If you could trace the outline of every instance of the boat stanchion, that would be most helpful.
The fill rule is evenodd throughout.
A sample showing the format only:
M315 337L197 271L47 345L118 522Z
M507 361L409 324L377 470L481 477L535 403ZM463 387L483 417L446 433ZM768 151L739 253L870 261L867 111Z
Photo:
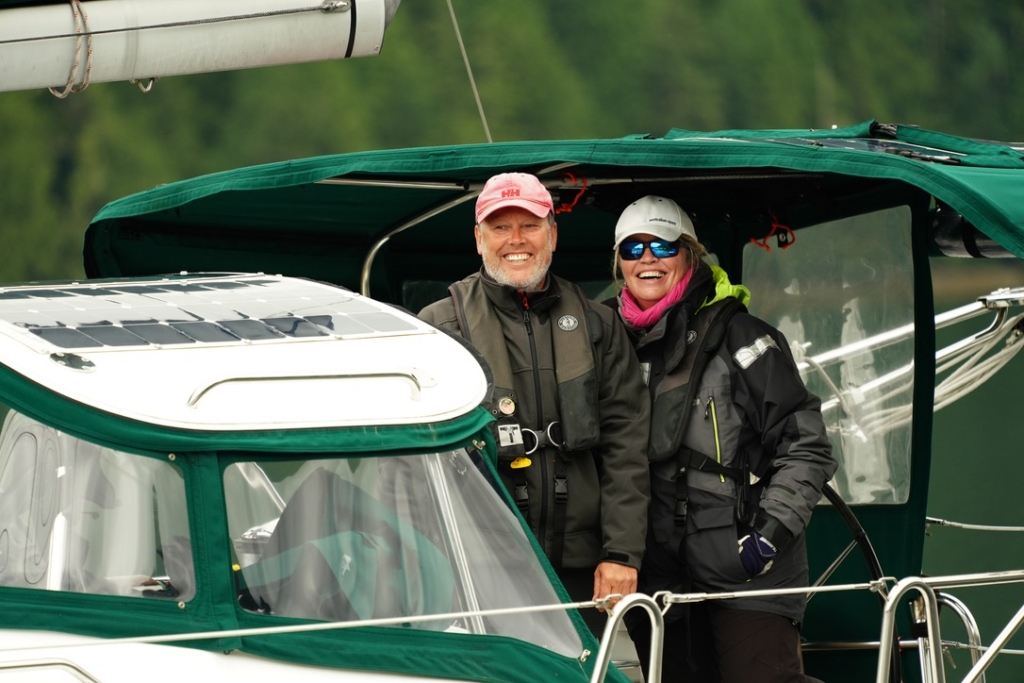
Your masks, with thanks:
M664 620L662 610L657 601L652 597L635 592L620 599L611 609L601 640L590 683L601 683L605 678L611 659L611 652L625 613L635 607L642 607L648 614L651 620L651 643L648 673L646 683L661 683L662 653ZM613 595L604 600L609 602Z
M975 683L979 681L984 681L983 674L997 655L1003 651L1010 639L1024 623L1024 606L1022 606L1015 615L1006 625L993 642L964 678L964 683Z
M944 670L941 659L942 644L940 633L937 599L934 591L926 581L919 577L909 577L898 582L887 597L883 613L876 683L889 683L891 662L890 655L894 640L894 629L895 615L901 599L908 591L915 590L921 595L923 603L923 612L927 630L927 637L921 639L927 642L927 666L922 658L922 673L927 675L927 683L945 683Z

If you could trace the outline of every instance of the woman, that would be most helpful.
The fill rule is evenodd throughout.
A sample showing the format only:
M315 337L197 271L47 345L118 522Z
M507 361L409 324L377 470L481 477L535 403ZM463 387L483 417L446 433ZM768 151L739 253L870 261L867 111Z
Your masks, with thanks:
M630 331L653 402L650 449L652 493L647 544L639 579L642 592L718 592L800 587L808 584L804 530L821 491L836 469L820 412L820 400L805 389L785 338L779 331L745 311L750 294L746 287L731 284L724 271L699 259L705 253L688 215L672 200L648 195L625 208L616 225L614 270L625 280L621 294L613 301ZM811 681L801 673L798 632L806 601L802 594L712 601L674 606L667 612L663 680L731 683ZM646 615L627 618L643 666L648 663L649 625Z

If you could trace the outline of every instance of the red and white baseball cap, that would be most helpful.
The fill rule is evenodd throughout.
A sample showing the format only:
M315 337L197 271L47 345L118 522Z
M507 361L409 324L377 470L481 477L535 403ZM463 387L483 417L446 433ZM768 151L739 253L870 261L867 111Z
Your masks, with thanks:
M476 222L479 223L498 210L509 207L515 207L525 210L538 217L546 217L554 211L553 201L550 193L536 176L524 173L503 173L492 177L487 181L476 202Z

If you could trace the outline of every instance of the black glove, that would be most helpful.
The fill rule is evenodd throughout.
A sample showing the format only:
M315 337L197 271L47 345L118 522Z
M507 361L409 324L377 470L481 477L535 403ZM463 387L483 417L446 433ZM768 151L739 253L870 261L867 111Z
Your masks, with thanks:
M749 577L753 578L766 573L770 570L777 553L777 548L769 539L753 530L742 532L738 542L739 559Z

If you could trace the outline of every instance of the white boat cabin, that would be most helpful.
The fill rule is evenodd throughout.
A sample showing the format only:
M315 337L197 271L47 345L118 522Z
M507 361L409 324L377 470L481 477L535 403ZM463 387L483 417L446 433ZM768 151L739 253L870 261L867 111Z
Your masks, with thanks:
M524 681L546 669L585 681L586 638L577 615L561 610L520 613L519 608L559 603L549 568L496 484L487 413L478 407L489 388L484 372L470 348L403 311L332 286L284 276L182 276L0 288L0 399L8 408L0 437L0 599L3 603L0 681L97 681L181 680L191 676L265 680L289 678L396 680L420 677Z

